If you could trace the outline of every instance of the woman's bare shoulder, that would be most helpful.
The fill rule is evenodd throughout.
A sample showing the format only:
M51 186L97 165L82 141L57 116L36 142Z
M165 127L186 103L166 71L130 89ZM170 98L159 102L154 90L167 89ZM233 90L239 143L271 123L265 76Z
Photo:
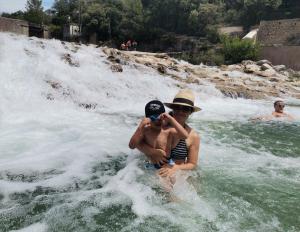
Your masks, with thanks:
M196 141L199 141L200 140L200 136L197 131L196 132L193 128L189 127L190 131L189 134L189 138L188 138L191 142L192 143Z

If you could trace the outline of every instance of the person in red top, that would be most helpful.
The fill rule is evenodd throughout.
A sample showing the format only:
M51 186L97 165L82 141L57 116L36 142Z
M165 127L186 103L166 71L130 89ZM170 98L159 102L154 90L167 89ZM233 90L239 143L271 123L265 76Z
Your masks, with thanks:
M126 44L127 48L127 50L130 50L132 45L131 40L128 40Z

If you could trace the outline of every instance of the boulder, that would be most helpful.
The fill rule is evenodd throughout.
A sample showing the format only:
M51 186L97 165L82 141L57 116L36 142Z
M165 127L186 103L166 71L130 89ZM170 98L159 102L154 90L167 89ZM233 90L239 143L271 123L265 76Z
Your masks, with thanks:
M242 65L246 66L247 65L254 65L257 63L251 60L243 60L242 63Z
M228 71L241 70L242 70L242 69L241 65L233 64L235 65L228 65L227 68Z
M111 55L107 57L108 60L113 63L120 63L120 59L112 55Z
M192 76L190 76L186 79L186 83L191 83L200 84L200 83L199 79L196 78Z
M270 77L275 75L276 73L276 71L272 68L273 69L268 69L264 71L257 72L258 75L264 77Z
M160 64L159 63L157 69L160 73L165 74L166 74L166 67L164 65Z
M264 70L273 69L272 66L266 63L265 63L261 65L261 70L266 71Z
M259 66L258 66L254 64L247 64L246 66L245 64L244 71L246 73L254 73L259 72L260 69Z
M260 66L264 64L272 65L273 64L269 61L265 59L263 60L257 61L256 64Z
M277 72L284 71L286 70L286 66L284 65L277 65L273 67Z
M269 80L269 81L274 82L279 82L279 79L274 77L271 77Z
M111 70L114 72L123 72L123 69L121 65L119 64L115 64L111 65Z

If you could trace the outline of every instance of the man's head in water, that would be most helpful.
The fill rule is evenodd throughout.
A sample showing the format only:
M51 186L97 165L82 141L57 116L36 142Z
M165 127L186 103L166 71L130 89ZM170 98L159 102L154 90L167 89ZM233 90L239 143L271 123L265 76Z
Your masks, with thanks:
M159 128L162 126L162 120L160 116L163 113L165 113L165 109L163 103L157 100L153 100L153 101L148 102L145 107L145 116L151 120L151 126L158 129Z
M285 105L283 101L282 100L278 100L274 102L274 106L275 112L279 113L283 113L283 112Z

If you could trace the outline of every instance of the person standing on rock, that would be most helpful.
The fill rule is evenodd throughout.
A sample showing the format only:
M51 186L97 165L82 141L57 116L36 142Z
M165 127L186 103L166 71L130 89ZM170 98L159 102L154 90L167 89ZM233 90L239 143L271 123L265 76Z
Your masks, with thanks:
M293 121L294 119L294 117L289 114L284 112L285 104L283 100L276 100L274 103L274 110L271 115L268 115L255 118L251 119L254 120L269 121L278 119L280 120L284 120Z

